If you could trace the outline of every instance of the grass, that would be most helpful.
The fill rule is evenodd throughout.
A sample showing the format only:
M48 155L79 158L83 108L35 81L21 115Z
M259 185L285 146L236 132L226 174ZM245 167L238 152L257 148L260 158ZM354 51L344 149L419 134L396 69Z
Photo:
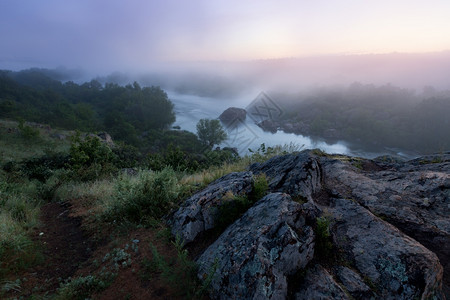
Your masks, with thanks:
M331 241L330 226L330 218L324 216L316 218L315 237L315 254L319 257L321 261L329 261L332 257L332 253L333 245Z
M13 181L4 173L0 171L0 280L10 272L25 268L38 261L40 256L35 246L29 237L30 233L39 225L39 212L40 202L35 198L37 193L37 184L26 180L18 181Z
M275 156L298 152L304 147L292 143L281 146L267 147L263 144L256 150L252 150L251 155L247 155L241 158L237 161L233 163L226 163L221 166L214 166L196 173L184 175L180 181L181 184L191 186L203 187L220 178L227 174L234 172L241 172L246 170L250 164L263 162Z
M207 291L215 273L217 268L217 261L214 265L203 281L200 281L197 276L197 271L198 267L196 263L189 258L187 250L183 248L184 246L180 237L178 235L172 244L176 251L176 256L170 260L163 254L159 253L155 246L151 244L152 254L152 259L144 261L144 273L140 275L151 280L151 273L159 273L161 278L170 286L174 287L176 290L176 294L186 299L201 299Z
M0 163L5 163L11 161L17 161L33 157L38 157L51 152L68 152L70 145L69 139L63 140L56 139L51 137L51 133L45 129L39 128L35 128L39 132L38 136L26 138L21 133L19 127L19 123L14 121L0 120ZM52 133L64 134L64 135L68 136L71 134L67 131L59 130L51 130Z

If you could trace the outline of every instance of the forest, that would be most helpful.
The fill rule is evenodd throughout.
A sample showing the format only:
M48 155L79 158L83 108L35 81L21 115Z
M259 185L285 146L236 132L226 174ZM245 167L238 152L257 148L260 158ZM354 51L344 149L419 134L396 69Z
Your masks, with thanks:
M430 86L424 88L422 92L418 93L414 90L397 87L389 84L380 86L368 84L354 83L346 88L329 87L325 88L317 88L308 92L294 94L282 93L271 93L272 99L282 106L283 113L278 119L281 129L332 141L343 140L363 147L368 151L374 151L389 147L420 153L437 153L450 149L450 91L439 91Z

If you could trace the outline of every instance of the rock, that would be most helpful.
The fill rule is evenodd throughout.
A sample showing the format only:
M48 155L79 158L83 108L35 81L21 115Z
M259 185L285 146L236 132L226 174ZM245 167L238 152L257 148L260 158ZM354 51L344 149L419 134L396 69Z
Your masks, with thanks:
M294 299L299 300L321 299L325 300L328 299L332 300L337 299L350 299L339 285L327 271L320 265L316 265L307 271L304 281L300 289L300 291L295 294Z
M264 120L256 124L265 131L270 131L268 132L276 133L277 132L280 125L279 124L279 123L273 120L267 119L269 120Z
M437 254L444 269L444 277L447 294L450 294L450 232L450 173L450 154L423 157L407 162L395 161L383 159L374 162L384 168L376 172L355 169L349 164L339 160L322 159L322 168L327 177L326 184L335 196L343 198L352 199L412 237ZM363 165L369 163L363 161Z
M352 270L347 267L340 267L337 272L339 280L341 281L343 285L346 289L354 298L359 299L370 299L374 296L369 286L366 285L360 275L356 272Z
M247 113L245 109L233 107L231 107L227 109L219 116L219 118L222 122L228 126L231 125L245 121Z
M171 225L173 235L180 235L186 244L192 241L201 233L207 230L214 228L218 210L219 207L225 203L233 200L233 196L244 195L248 194L252 191L253 177L251 172L239 172L237 173L231 173L219 179L212 183L205 189L195 194L185 201L182 205L173 215L169 221L169 225Z
M260 163L252 164L249 168L254 174L264 173L269 179L269 187L271 192L282 192L290 194L293 197L301 197L312 202L312 195L320 190L322 177L321 172L317 158L308 151L303 151L297 154L293 154L275 157L261 164Z
M450 196L450 153L427 156L406 162L387 158L371 160L348 157L343 155L331 155L312 150L298 153L275 157L265 162L249 165L249 172L233 173L218 180L201 192L191 197L173 216L174 234L180 234L189 241L196 239L201 232L214 226L214 213L229 191L247 194L251 192L251 175L265 173L268 179L270 194L259 201L240 218L228 227L223 234L198 257L199 277L204 278L211 272L216 258L218 267L211 286L211 298L216 299L282 299L287 296L299 299L371 299L444 299L449 294ZM324 243L314 243L314 234L312 229L320 216L330 219L330 240L333 246L329 255L333 258L324 262L323 249L313 249ZM312 259L313 253L317 253L312 265L307 263ZM295 281L299 274L305 274L302 280Z
M305 225L305 220L302 216L302 207L299 203L292 201L290 195L279 193L274 193L266 196L260 200L238 220L226 229L224 233L198 258L199 269L198 274L201 279L208 275L213 269L214 264L217 259L217 267L211 285L212 289L211 294L212 299L285 299L288 291L287 278L298 270L305 267L313 257L314 237L312 228Z
M111 137L108 133L104 132L101 132L96 135L104 142L110 146L114 146L114 143Z
M353 201L346 199L331 199L327 210L335 224L332 230L333 241L344 254L347 260L353 263L360 274L367 278L376 288L377 296L381 298L396 299L440 299L444 298L442 291L442 280L443 270L436 255L411 238L405 235L388 223L378 218L367 210Z

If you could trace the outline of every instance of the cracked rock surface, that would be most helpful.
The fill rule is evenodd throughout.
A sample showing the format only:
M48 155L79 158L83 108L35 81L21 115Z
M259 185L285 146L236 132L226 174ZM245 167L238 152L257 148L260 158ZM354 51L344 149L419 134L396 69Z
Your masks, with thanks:
M215 275L211 281L210 298L216 299L445 299L450 297L450 153L426 156L405 162L387 157L371 160L338 155L330 155L313 150L271 158L267 162L250 165L247 172L233 173L223 177L189 199L173 216L171 222L174 234L181 234L186 241L194 241L199 233L215 226L215 209L227 199L227 192L244 196L251 194L253 174L266 174L270 193L258 201L220 235L212 244L208 245L198 259L200 279L205 279L215 269ZM327 222L327 230L318 231L318 218ZM316 249L327 244L324 239L330 244L329 249Z
M216 259L219 264L212 282L212 298L223 299L284 299L287 295L287 277L299 269L304 268L313 257L314 251L314 236L312 228L305 225L305 220L302 216L302 209L301 205L291 200L290 195L279 193L266 195L251 208L237 221L228 228L201 256L198 260L200 266L199 275L201 279L210 272Z

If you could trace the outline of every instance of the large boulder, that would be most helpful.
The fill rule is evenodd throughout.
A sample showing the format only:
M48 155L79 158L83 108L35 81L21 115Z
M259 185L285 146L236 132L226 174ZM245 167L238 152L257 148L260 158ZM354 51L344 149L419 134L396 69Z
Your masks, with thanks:
M219 118L222 122L228 126L229 125L236 125L237 123L244 122L246 118L247 113L245 109L233 107L231 107L227 109L219 116Z
M253 177L251 172L238 172L231 173L217 180L201 191L188 198L169 220L169 225L171 225L173 235L179 235L185 243L191 243L200 234L215 227L219 207L230 201L234 201L234 196L244 196L248 194L252 191Z
M298 203L293 201L289 195L280 193L274 193L266 196L260 200L232 225L201 255L197 261L200 267L198 272L199 278L205 278L213 269L217 261L217 267L211 285L212 289L211 296L215 299L285 299L288 292L288 286L287 277L304 268L313 257L314 251L314 236L312 228L304 224L306 219L302 217L302 206Z

